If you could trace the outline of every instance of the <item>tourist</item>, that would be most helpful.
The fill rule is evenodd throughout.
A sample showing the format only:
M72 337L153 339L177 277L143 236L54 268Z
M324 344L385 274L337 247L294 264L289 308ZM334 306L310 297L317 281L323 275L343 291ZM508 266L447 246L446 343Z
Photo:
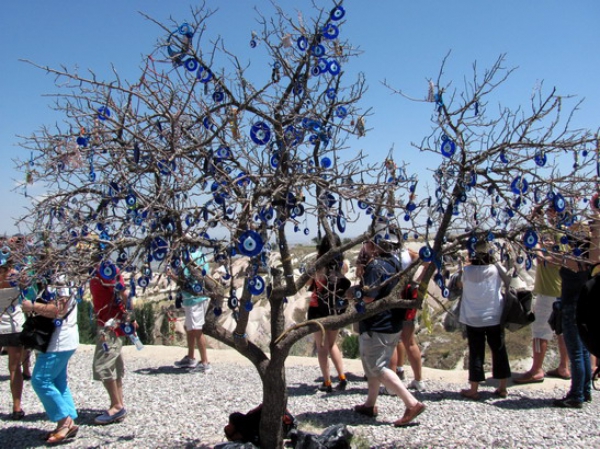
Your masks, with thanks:
M478 390L480 382L486 381L484 367L485 349L486 339L492 353L492 377L499 380L499 387L494 391L494 395L503 398L507 397L507 383L511 375L509 361L505 341L505 332L501 320L504 302L502 291L503 286L510 283L508 276L502 267L494 262L492 247L487 241L483 240L476 243L470 255L470 264L464 267L462 277L462 297L460 311L460 322L466 325L466 330L469 352L469 378L470 388L461 390L460 394L464 397L476 400L480 398Z
M350 281L344 276L348 270L348 265L343 258L343 254L338 254L324 266L320 268L309 282L308 289L311 293L307 316L307 320L314 320L332 315L344 313L346 307L340 308L338 303L350 285ZM339 382L335 389L339 391L345 390L348 382L344 371L342 354L337 344L339 330L316 331L313 335L317 350L317 356L324 382L318 387L318 391L331 393L333 389L330 373L329 362L329 356L337 372ZM317 248L317 260L330 251L333 246L340 247L341 241L337 234L333 234L334 245L331 244L330 239L326 236L322 238Z
M379 388L381 384L392 394L397 396L404 402L406 409L402 417L392 423L399 427L408 425L425 410L426 406L420 402L410 393L394 371L389 368L390 359L398 343L405 309L389 309L381 312L371 317L359 321L359 342L361 359L368 383L368 394L365 403L354 407L355 412L371 417L379 415L376 403L379 393ZM368 304L386 297L390 294L398 282L399 277L393 277L402 270L400 262L393 254L398 248L399 242L397 235L381 232L372 239L364 243L360 262L363 266L363 302Z
M115 265L114 277L102 277L99 265L94 271L93 276L90 281L90 290L97 326L96 344L92 368L94 380L101 381L109 396L110 404L109 408L94 420L95 424L104 425L123 421L128 413L124 403L123 380L125 369L122 353L123 341L127 334L124 328L129 325L134 332L138 325L131 318L127 305L128 297L122 275ZM95 257L97 262L101 261L101 256L99 252Z
M75 296L75 290L67 285L62 275L55 284L47 287L45 293L42 297L47 299L46 303L25 299L22 303L23 313L33 313L49 318L60 320L60 324L56 326L46 352L37 352L31 383L33 388L43 405L49 419L57 424L56 428L47 435L46 442L50 444L56 444L75 437L78 431L78 426L73 422L78 416L71 392L68 385L67 369L69 361L79 345L79 337L77 321L77 302Z

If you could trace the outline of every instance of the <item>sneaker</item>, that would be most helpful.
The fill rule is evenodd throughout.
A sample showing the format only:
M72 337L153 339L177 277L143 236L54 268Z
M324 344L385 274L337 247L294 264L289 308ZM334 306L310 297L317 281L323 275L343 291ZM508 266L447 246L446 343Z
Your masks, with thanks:
M591 392L585 392L584 395L584 402L589 403L593 402L592 401L592 396Z
M396 373L400 380L403 381L405 380L405 373L404 369L401 369L397 368L396 371Z
M348 383L347 379L343 379L345 380L341 380L335 388L336 391L345 391Z
M209 373L213 371L212 366L208 363L197 363L195 367L191 370L194 372Z
M324 392L327 393L331 393L333 392L333 388L331 384L327 385L324 383L318 387L318 391Z
M386 387L384 386L380 386L379 391L379 395L383 395L394 396L394 394L388 391Z
M417 390L415 391L421 392L425 391L425 386L423 381L418 381L413 379L409 384L408 387L408 389Z
M196 359L192 359L190 358L186 355L180 360L175 362L174 365L179 368L194 368L198 365L198 361Z
M561 399L557 399L553 401L553 406L557 407L566 408L572 408L581 409L583 406L582 402L574 400L567 396L567 397Z

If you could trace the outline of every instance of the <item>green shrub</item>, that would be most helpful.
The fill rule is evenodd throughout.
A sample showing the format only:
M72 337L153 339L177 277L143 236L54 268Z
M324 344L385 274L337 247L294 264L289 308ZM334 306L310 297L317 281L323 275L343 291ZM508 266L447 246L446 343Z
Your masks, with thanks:
M360 353L359 352L359 345L358 336L353 334L348 336L343 339L341 344L343 356L346 358L354 359L359 358Z
M77 321L78 319L79 338L81 344L95 344L96 328L96 322L92 304L90 301L83 300L78 305L78 314Z
M134 314L138 325L137 334L143 344L151 345L155 343L154 340L153 332L155 320L154 304L150 302L145 302L141 304L134 306Z

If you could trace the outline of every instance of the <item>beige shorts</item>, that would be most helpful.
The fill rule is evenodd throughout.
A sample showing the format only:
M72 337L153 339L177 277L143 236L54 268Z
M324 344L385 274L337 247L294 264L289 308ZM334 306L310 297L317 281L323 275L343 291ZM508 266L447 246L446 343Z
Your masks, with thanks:
M190 306L184 306L185 314L185 322L184 324L187 331L194 330L202 330L205 323L205 318L208 307L209 300L206 300Z
M359 349L364 372L367 377L377 377L381 374L382 370L388 367L392 354L395 350L399 340L399 333L389 334L373 332L369 335L368 331L359 335Z
M123 337L117 337L113 332L109 332L104 336L99 333L97 337L97 341L93 361L93 379L101 381L110 380L117 380L124 377L124 363L121 352L123 344Z

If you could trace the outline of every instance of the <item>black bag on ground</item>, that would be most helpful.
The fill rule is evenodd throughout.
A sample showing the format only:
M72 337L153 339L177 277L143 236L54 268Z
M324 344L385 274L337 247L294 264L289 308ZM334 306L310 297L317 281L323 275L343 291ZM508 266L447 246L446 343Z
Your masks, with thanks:
M45 353L48 347L55 328L54 320L40 315L28 315L24 323L22 331L19 337L21 343L25 348L38 350Z
M532 310L532 304L533 296L531 291L525 290L517 290L511 287L504 290L504 305L501 322L505 328L512 332L517 331L535 321L535 316Z
M224 430L226 437L230 441L255 444L260 447L260 440L259 429L262 410L262 404L244 414L239 412L235 412L229 415L229 421ZM284 437L287 437L291 430L298 425L294 416L286 410L282 420L282 426Z
M291 444L294 449L350 449L351 445L352 435L345 424L336 424L338 425L333 425L324 430L321 435L318 435L294 429L290 434Z

